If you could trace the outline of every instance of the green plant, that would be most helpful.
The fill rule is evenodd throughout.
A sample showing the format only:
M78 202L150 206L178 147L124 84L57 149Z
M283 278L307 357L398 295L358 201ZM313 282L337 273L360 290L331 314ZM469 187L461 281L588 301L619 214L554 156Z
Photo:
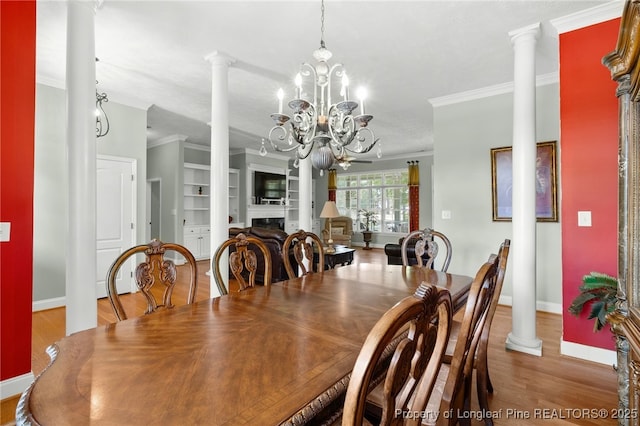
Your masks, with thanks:
M582 280L582 284L579 288L580 294L575 297L568 309L574 316L579 316L586 304L591 302L591 308L588 319L595 319L594 328L594 332L601 330L606 323L606 315L614 311L618 286L618 282L617 278L602 273L592 272L588 275L585 275Z
M364 222L365 222L365 231L370 231L370 225L376 225L378 220L377 213L374 211L365 209L361 209L360 208L359 213L362 217Z

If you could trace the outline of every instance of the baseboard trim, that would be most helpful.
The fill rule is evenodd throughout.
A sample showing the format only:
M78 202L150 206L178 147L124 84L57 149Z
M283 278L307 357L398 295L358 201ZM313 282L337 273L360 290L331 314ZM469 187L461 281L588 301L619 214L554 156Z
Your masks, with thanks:
M613 366L617 364L617 355L615 351L599 348L561 340L560 351L561 355L571 356L571 357Z
M379 248L383 249L385 245L386 244L380 243L370 243L369 246L371 248ZM354 247L364 247L367 245L363 242L353 242L352 240L351 246Z
M58 297L56 298L46 299L32 302L32 312L42 311L45 310L57 308L66 306L66 297Z
M536 310L538 311L556 314L562 315L562 308L561 304L554 303L542 301L536 301ZM506 306L512 306L512 296L500 296L498 304Z
M34 374L30 372L25 374L1 381L0 384L0 399L4 400L11 397L22 394L29 386L33 382L35 378Z

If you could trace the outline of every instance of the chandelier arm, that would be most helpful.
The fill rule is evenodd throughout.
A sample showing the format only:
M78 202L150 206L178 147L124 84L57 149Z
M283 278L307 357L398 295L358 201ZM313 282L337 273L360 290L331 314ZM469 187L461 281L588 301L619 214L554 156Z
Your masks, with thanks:
M315 105L317 101L317 84L314 84L317 80L318 76L317 72L314 66L306 62L303 62L300 67L300 75L303 77L311 77L314 83L313 86L314 87L313 100L312 105Z
M302 160L308 158L311 153L316 142L312 141L309 144L297 147L298 149L297 153L297 157Z
M332 87L332 77L335 72L335 76L339 78L343 76L345 72L343 64L337 63L330 67L328 74L327 89L327 104L333 106L331 96L332 90L331 85Z
M316 110L315 105L309 103L309 107L303 111L295 112L291 125L291 131L294 136L294 140L301 145L305 145L312 141L316 133Z
M360 150L351 150L348 146L344 146L344 149L349 152L357 154L362 154L370 152L380 139L379 138L375 139L375 135L372 130L366 128L362 128L358 130L357 134L361 144L365 143L365 146ZM361 136L361 132L363 133L367 133L372 141L370 144L366 145L366 141L367 137L365 136Z
M334 104L330 109L329 120L329 125L328 127L331 138L330 145L343 147L349 145L353 140L356 134L355 127L355 121L351 115L342 114Z
M98 112L96 119L96 137L99 138L104 136L109 133L110 126L108 117L106 113L103 108L103 102L105 103L109 101L106 93L101 93L101 94L96 91L96 108Z
M285 148L281 148L278 144L278 140L282 142L286 139L287 131L283 126L278 126L276 125L269 131L268 140L273 150L279 152L291 152L299 147L295 145L290 147Z

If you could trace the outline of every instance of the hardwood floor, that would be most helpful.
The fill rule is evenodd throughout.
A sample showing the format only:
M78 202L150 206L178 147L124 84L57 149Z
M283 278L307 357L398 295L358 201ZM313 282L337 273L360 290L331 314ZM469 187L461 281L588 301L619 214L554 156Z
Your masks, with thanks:
M597 425L614 425L618 423L611 415L617 407L617 391L616 374L612 367L560 355L561 316L539 312L537 316L537 335L543 342L543 356L539 357L505 350L505 340L511 329L511 307L498 306L492 326L489 350L489 366L491 379L495 390L488 400L496 425ZM45 352L47 346L65 336L65 312L64 307L33 313L32 354L32 370L37 376L50 361ZM382 249L364 250L358 249L353 263L370 263L387 262ZM197 300L209 298L209 277L205 274L210 266L207 261L198 262L200 285L198 291ZM3 400L0 409L0 425L12 424L18 397ZM107 300L102 298L98 303L98 325L115 322L115 317ZM124 295L125 309L144 309L144 302L139 295ZM477 410L476 398L474 393L472 409ZM482 425L482 422L472 419L472 425ZM180 292L176 292L176 304L180 299ZM606 416L596 414L599 410L605 412Z

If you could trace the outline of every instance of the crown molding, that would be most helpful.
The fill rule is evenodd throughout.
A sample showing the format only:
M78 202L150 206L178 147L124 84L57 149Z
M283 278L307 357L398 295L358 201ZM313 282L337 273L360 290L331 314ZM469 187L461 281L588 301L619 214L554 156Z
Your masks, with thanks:
M210 146L207 146L190 142L185 142L184 147L190 149L194 150L198 150L207 152L211 152L211 150Z
M465 102L513 92L514 88L514 82L510 82L467 91L430 99L428 100L432 105L433 107L437 107ZM536 77L536 86L541 86L559 83L559 75L556 71L552 73L544 74Z
M268 152L267 156L266 157L274 159L282 160L287 161L293 158L293 157L286 155L281 154L272 152ZM260 156L260 151L252 148L244 148L244 153L253 155L257 155Z
M148 141L147 145L147 149L149 149L175 142L186 141L187 135L175 134L173 135L166 136L154 141Z
M551 25L557 30L558 34L561 34L603 22L613 19L621 17L624 6L624 1L618 0L615 0L581 11L555 19L550 21Z
M428 150L416 152L392 155L384 155L380 158L375 158L371 161L377 162L389 160L415 160L417 156L418 158L423 157L430 157L434 155L433 149ZM365 159L367 158L362 158Z
M106 91L109 98L109 102L112 102L116 103L133 108L140 109L146 111L154 104L152 103L146 102L139 99L113 92Z
M63 90L66 90L65 82L66 81L57 79L38 73L36 75L36 83L44 85Z
M147 111L153 104L123 94L107 91L108 99L111 102L130 107ZM49 77L41 74L36 74L36 83L39 84L55 88L61 90L66 91L66 81Z

